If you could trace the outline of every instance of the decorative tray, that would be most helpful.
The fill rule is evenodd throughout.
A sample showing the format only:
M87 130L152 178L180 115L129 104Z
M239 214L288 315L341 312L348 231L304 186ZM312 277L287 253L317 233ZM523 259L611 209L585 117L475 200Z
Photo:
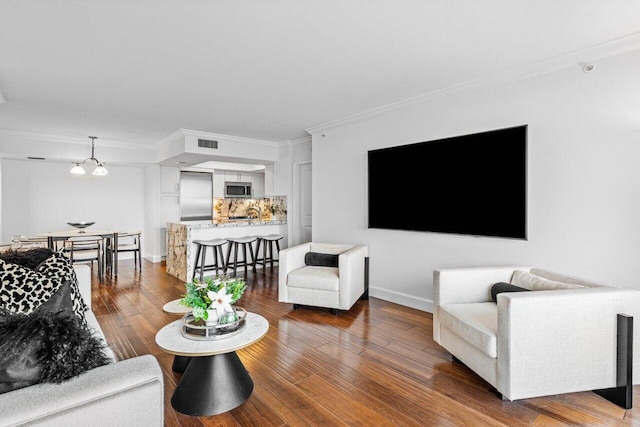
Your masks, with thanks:
M188 313L183 316L183 324L181 330L182 335L186 338L194 340L216 340L228 338L238 334L246 327L246 320L247 312L244 308L238 307L233 307L239 320L234 322L223 324L207 324L201 319L196 321L192 313Z

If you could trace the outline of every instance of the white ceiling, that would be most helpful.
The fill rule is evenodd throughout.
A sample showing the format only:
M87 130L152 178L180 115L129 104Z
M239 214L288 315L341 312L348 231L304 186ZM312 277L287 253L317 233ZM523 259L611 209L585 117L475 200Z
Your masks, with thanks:
M624 37L636 36L640 30L640 1L634 0L293 0L0 0L0 92L6 100L0 106L0 130L84 138L90 135L118 143L152 145L181 128L280 142L305 137L305 129L394 103L489 78Z

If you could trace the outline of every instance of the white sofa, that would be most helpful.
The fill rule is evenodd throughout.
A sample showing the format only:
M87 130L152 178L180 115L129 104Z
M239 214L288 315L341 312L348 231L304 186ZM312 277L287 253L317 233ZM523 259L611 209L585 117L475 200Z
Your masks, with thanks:
M164 425L164 388L162 371L155 357L151 355L145 355L117 362L112 351L108 350L113 363L90 370L61 384L42 383L0 394L0 426L16 426L20 425L39 426L160 426ZM80 290L87 305L91 308L91 273L89 265L74 265L79 284ZM85 314L89 327L94 329L96 335L104 339L104 335L93 312L89 310Z
M605 286L584 280L530 267L499 267L440 269L433 272L434 288L433 339L490 384L506 399L512 400L582 391L612 388L618 386L616 371L617 314L625 314L640 319L640 290ZM522 270L552 281L583 287L574 289L540 290L533 292L500 293L495 303L490 296L490 287L497 282L511 283L515 270ZM640 351L636 351L633 357L633 384L640 384ZM634 342L640 342L640 326L633 335Z
M329 308L335 313L339 310L349 310L359 298L368 298L368 248L364 245L308 242L279 251L279 302L294 303L294 309L301 305ZM314 266L306 266L304 257L310 252L338 255L338 267Z

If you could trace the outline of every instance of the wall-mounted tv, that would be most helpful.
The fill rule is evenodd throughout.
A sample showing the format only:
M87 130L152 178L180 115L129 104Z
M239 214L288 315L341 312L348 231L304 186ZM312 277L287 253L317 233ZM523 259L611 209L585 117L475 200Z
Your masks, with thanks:
M368 228L433 232L520 239L527 239L527 125L513 127L454 137L372 150L368 151Z

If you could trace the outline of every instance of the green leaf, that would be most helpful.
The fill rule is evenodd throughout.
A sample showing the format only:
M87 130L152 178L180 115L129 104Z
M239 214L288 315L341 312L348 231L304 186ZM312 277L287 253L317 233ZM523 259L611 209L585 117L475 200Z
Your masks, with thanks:
M224 286L227 294L231 296L231 300L232 304L238 301L242 296L246 288L246 282L238 278L230 278L223 275L213 278L209 276L205 277L203 283L196 279L189 283L185 283L186 291L179 303L182 305L194 308L194 317L206 319L203 314L196 316L196 309L206 310L212 302L207 293L208 291L217 292Z
M192 314L196 320L202 319L207 320L208 318L208 314L206 308L198 307L194 307Z

